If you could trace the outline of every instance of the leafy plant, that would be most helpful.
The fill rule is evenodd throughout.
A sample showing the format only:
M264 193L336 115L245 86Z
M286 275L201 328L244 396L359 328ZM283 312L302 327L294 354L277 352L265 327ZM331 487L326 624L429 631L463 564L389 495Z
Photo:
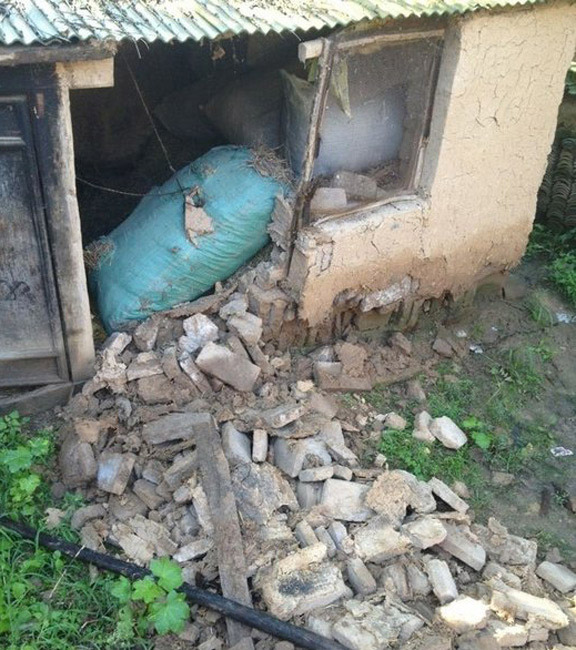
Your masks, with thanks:
M176 591L183 583L180 566L166 558L151 561L150 568L153 576L148 576L132 583L125 577L119 578L111 588L111 593L121 604L121 609L119 623L123 635L129 636L135 625L139 628L152 624L158 634L177 633L181 632L190 615L190 609L183 594Z
M478 447L486 452L493 444L493 436L489 430L488 426L484 422L473 416L471 416L462 421L462 426Z

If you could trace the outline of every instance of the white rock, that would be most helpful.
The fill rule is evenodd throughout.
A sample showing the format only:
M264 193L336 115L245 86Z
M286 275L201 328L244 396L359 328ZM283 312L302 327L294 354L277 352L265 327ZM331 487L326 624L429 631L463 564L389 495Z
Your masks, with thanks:
M438 614L443 623L458 633L462 633L470 631L484 628L487 623L489 615L489 609L487 605L481 601L466 596L462 596L449 603L438 608Z
M565 593L574 590L576 587L576 574L565 566L548 561L544 561L537 567L536 572L537 575L552 585L556 589L562 593Z
M324 482L321 501L322 510L326 515L335 519L360 522L368 519L375 513L364 504L364 498L370 487L364 484L336 479L329 479Z
M196 314L184 320L183 324L185 335L179 339L179 346L181 350L190 353L194 352L210 342L216 341L219 337L219 329L215 323L209 318L203 314Z
M237 332L241 339L248 345L255 345L261 340L263 329L263 322L261 318L250 313L245 313L233 316L228 321L228 325L232 330Z
M268 435L265 429L256 429L253 431L252 442L252 460L255 462L261 463L266 461L268 449Z
M314 531L310 525L306 520L302 520L296 525L294 529L294 533L303 548L304 547L311 546L318 543L319 541Z
M490 605L491 609L503 616L510 616L531 621L546 629L555 630L569 626L569 621L568 617L556 603L547 598L543 598L515 589L496 579L491 579L488 584L494 588Z
M398 532L384 520L377 516L366 526L357 530L354 536L354 547L358 556L365 560L373 562L381 562L404 553L408 551L411 545L410 541L408 537Z
M467 443L467 436L451 419L445 416L433 420L429 427L431 434L437 439L446 447L450 449L458 449Z
M469 508L468 504L464 501L452 490L445 483L434 477L427 482L432 491L437 496L448 505L458 512L466 513Z
M231 422L227 422L223 425L221 434L222 440L222 447L225 455L232 466L242 463L250 463L252 459L250 440L247 435L238 431Z
M416 415L414 424L413 437L424 442L429 443L434 442L436 439L430 430L430 426L433 420L432 416L426 411L422 411Z
M173 557L174 560L178 562L185 562L196 559L207 553L213 546L213 541L209 538L201 538L192 542L181 548L178 551Z
M366 595L374 592L377 588L376 581L362 560L358 558L351 558L346 564L348 576L350 582L355 593L362 595Z
M447 534L446 528L441 521L433 517L424 517L402 526L401 531L409 537L412 543L416 548L425 549L443 542Z
M464 529L460 529L445 523L445 528L447 532L445 539L439 543L440 548L446 551L477 571L480 571L486 563L486 551L478 542L471 538L472 536L470 532Z
M447 563L445 561L437 559L432 559L426 565L426 570L434 593L442 605L454 600L458 595L458 590Z
M300 481L305 482L315 482L324 481L332 477L334 472L333 467L334 466L329 465L325 466L315 467L303 470L299 473L298 477Z

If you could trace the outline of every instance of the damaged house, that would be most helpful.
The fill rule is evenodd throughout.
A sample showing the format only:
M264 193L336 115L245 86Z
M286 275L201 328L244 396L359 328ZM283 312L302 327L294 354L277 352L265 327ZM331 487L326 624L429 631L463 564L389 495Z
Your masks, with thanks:
M220 271L196 286L194 276L166 280L166 290L154 286L155 299L139 295L139 311L125 321L143 319L176 295L169 306L206 294L272 239L247 290L252 310L263 319L266 336L287 344L327 340L351 325L408 327L433 299L458 296L515 265L523 254L532 225L537 194L553 136L565 75L576 49L576 7L569 1L487 0L471 3L334 0L320 4L298 0L195 2L142 0L12 1L3 4L0 15L0 202L0 387L43 386L37 399L65 400L74 385L93 374L94 340L84 249L89 273L108 268L107 281L122 286L141 277L155 255L137 242L146 228L141 214L150 188L164 184L153 200L172 205L191 254L200 255L214 234L216 219L197 191L199 181L173 174L206 155L203 168L247 150L267 194L257 225L242 210L260 198L241 194L257 188L247 175L240 185L219 167L210 168L234 210L229 216L242 239L233 239L206 266ZM108 263L108 248L120 250L120 235L141 256ZM158 243L165 228L148 217L147 242ZM92 311L103 310L101 285ZM109 331L127 323L104 318Z

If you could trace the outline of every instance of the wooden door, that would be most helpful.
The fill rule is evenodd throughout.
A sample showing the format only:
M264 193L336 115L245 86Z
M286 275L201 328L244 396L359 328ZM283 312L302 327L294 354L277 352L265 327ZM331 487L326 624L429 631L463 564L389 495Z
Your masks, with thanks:
M67 381L69 375L46 227L46 219L32 126L33 115L29 95L16 93L12 95L0 95L0 386L36 385Z

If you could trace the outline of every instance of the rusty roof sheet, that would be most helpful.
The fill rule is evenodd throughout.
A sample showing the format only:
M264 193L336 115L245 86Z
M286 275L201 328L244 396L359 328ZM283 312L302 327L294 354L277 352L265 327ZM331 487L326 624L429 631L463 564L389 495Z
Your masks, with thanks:
M227 35L292 31L341 26L360 21L381 18L457 14L480 9L533 4L544 0L4 0L0 5L0 43L5 45L94 40L112 40L177 41L209 39Z

